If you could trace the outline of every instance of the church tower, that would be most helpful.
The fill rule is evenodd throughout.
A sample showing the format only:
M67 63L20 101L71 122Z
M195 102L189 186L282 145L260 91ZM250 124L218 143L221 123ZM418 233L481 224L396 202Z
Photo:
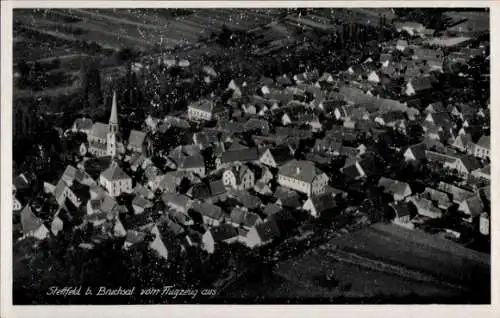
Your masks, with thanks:
M111 113L108 125L107 140L107 155L115 157L117 152L117 140L116 136L118 132L118 121L117 108L116 91L114 91L113 96Z

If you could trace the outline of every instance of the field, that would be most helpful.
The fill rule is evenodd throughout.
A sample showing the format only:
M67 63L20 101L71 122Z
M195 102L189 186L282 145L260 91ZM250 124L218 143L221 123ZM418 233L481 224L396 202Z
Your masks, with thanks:
M316 298L387 299L394 301L407 297L413 297L429 299L459 299L466 302L488 302L490 281L490 261L488 256L465 248L450 241L420 232L404 229L394 225L378 225L334 239L327 244L299 258L286 261L279 264L276 273L285 281L270 292L271 297L285 297L292 294L296 297ZM323 286L319 283L326 273L332 270L335 274L335 279L339 281L337 287ZM474 300L466 298L474 294Z

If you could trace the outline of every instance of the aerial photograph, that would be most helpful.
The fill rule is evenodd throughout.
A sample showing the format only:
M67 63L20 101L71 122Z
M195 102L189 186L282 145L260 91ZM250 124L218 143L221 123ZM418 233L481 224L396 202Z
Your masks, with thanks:
M17 305L243 304L491 304L490 161L490 12L488 8L336 8L13 8L12 187L12 304Z

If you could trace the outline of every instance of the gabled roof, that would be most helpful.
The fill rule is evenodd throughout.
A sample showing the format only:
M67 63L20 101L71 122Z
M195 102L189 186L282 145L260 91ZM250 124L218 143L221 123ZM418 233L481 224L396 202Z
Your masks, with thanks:
M200 100L190 104L188 107L189 108L193 108L200 111L208 112L212 112L212 111L214 107L214 102L206 99L202 99Z
M141 196L135 196L132 202L133 207L134 206L137 206L143 208L151 207L153 206L152 202L146 199Z
M220 226L214 227L209 230L214 240L214 241L219 242L238 236L238 232L234 227L229 224L221 224Z
M224 214L221 208L220 207L210 203L205 202L201 203L197 202L193 202L192 209L202 215L215 220L220 220L223 218Z
M101 176L110 181L122 180L131 178L115 163L112 163L109 168L102 172Z
M490 149L490 143L491 145L490 136L486 136L484 135L480 137L480 138L476 144L479 146L483 148Z
M246 148L246 149L232 150L227 151L222 154L221 157L221 162L224 163L228 163L237 161L242 162L257 161L259 158L258 148Z
M125 242L133 244L135 244L143 242L145 238L145 233L141 231L129 230L128 230L126 235Z
M426 151L426 145L423 143L417 143L419 144L410 145L407 149L406 151L410 150L414 156L416 160L421 160L425 158L426 158L425 149Z
M273 203L269 203L264 207L263 212L266 216L269 216L275 213L277 213L283 209L278 205Z
M410 82L412 85L412 86L416 93L417 92L425 90L432 89L432 82L430 78L431 77L413 77L415 78L411 78Z
M31 207L28 203L21 212L21 223L23 231L25 234L36 231L39 227L43 225L43 223L41 219L35 216L35 215L32 211Z
M140 147L143 145L146 135L146 133L142 131L132 130L131 131L129 137L129 139L128 144L135 147Z
M205 168L204 160L202 156L198 154L199 155L185 156L183 159L180 163L178 167L180 169Z
M279 145L277 146L269 149L270 152L273 158L277 165L280 165L285 163L293 159L290 148L286 145Z
M395 211L397 215L397 217L401 217L408 216L410 215L410 211L407 202L399 202L393 205L392 206L392 207Z
M471 197L465 200L466 203L469 208L472 217L473 216L474 217L479 215L483 212L484 208L482 201L479 196L476 195Z
M278 225L273 221L269 220L258 224L255 227L256 230L258 234L261 239L261 241L265 242L278 238L280 235L280 231Z
M404 195L407 188L409 188L409 184L405 182L403 182L396 180L390 179L385 177L381 177L379 180L378 185L379 186L384 188L384 191L394 195L395 194L397 194Z
M93 121L89 118L77 118L75 121L73 126L77 129L80 130L88 130L92 129L93 123Z
M310 183L319 175L323 173L320 169L316 168L315 164L311 161L299 160L294 159L282 166L279 170L279 174L285 176L306 182Z
M334 208L337 206L336 201L334 197L331 193L324 193L324 194L317 196L311 197L310 199L315 208L318 213L321 213L329 209Z
M227 192L223 182L222 180L217 180L209 183L210 192L212 196L215 196L223 194Z

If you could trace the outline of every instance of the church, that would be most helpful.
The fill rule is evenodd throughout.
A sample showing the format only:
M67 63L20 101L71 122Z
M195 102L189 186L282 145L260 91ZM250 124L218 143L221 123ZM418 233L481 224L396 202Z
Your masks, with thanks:
M88 146L88 151L89 153L98 157L110 156L114 157L118 154L124 153L124 147L120 137L118 122L116 91L113 94L112 107L109 122L108 124L97 122L93 124L91 131L87 134Z

